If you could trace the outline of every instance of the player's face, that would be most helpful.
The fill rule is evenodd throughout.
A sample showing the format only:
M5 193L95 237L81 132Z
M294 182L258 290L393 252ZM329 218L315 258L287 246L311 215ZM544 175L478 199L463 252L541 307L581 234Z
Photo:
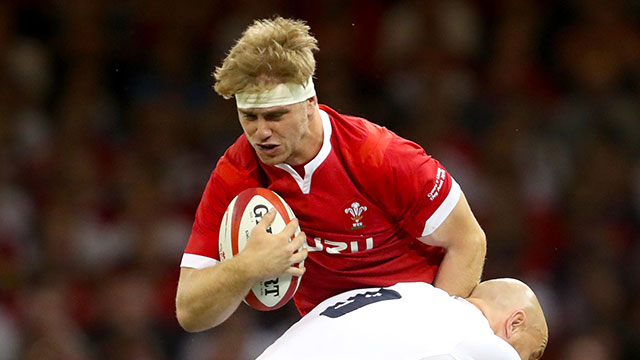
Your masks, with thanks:
M520 341L516 348L516 349L523 360L537 360L541 358L544 350L542 340L540 336L536 336L532 334L526 334Z
M313 146L316 142L312 138L310 126L311 120L311 112L315 105L315 96L314 98L295 104L265 108L238 109L240 123L247 138L262 162L268 165L274 165L282 163L293 165L302 164L312 159L315 154Z

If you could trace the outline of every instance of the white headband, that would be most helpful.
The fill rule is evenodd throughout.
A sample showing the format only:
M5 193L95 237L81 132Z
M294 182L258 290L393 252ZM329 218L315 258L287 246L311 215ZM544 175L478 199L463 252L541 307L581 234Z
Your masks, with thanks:
M302 85L293 83L282 83L270 90L258 93L238 93L234 95L236 100L237 108L264 108L277 106L288 105L304 101L316 95L314 84L311 77L307 80L306 85Z

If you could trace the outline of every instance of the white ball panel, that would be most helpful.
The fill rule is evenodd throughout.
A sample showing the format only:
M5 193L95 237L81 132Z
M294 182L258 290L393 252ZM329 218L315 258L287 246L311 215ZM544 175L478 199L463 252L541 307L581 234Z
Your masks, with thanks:
M239 216L240 223L237 227L238 233L236 237L238 244L237 248L238 252L243 250L255 225L259 223L263 217L270 209L276 207L268 200L263 196L255 194L251 197L243 209L236 209L243 212ZM292 276L287 274L282 274L281 276L271 279L267 279L258 282L252 287L251 292L257 299L260 303L266 307L260 310L268 310L268 308L277 308L282 305L282 299L288 293L296 293L289 291L291 286ZM233 257L233 230L234 210L237 204L238 197L233 199L223 217L221 224L219 238L219 247L221 260L229 259ZM285 220L281 214L277 212L273 222L267 231L270 233L275 234L282 232L286 226ZM281 197L274 193L284 205L289 219L296 218L292 210ZM297 278L295 282L296 291L300 282ZM299 226L295 231L296 236L300 231ZM245 195L243 203L245 202L247 197ZM244 303L249 303L246 298Z

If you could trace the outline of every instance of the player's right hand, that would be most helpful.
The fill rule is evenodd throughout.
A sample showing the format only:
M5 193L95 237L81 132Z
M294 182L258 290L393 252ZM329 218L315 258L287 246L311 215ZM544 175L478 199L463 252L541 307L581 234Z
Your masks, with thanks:
M304 260L308 254L306 247L300 249L306 241L306 235L302 231L290 241L299 225L297 218L288 223L282 232L275 234L268 233L267 230L274 220L277 212L272 208L260 221L253 229L248 240L245 247L236 257L241 258L244 264L248 276L257 281L279 276L285 273L295 276L302 276L305 270L304 267L300 268L293 266Z

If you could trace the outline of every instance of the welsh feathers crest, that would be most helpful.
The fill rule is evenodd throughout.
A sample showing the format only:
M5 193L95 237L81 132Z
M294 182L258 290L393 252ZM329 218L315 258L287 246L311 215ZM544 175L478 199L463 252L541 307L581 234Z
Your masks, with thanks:
M352 230L364 228L365 226L361 221L364 212L368 210L366 206L362 206L357 202L353 202L349 208L344 209L345 214L351 214L351 220L353 221L351 229Z

